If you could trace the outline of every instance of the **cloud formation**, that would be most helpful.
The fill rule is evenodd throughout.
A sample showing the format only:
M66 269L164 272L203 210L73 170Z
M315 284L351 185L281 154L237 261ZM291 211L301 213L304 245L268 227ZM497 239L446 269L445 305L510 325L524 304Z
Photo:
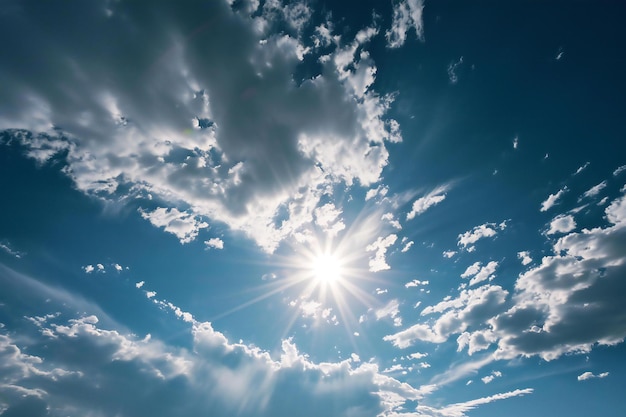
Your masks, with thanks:
M420 40L424 41L423 14L424 4L423 0L394 0L393 5L393 11L391 28L386 32L387 46L391 48L400 48L406 41L408 32L414 28L416 36Z
M384 143L401 141L398 123L385 117L393 98L372 91L376 68L365 47L379 29L372 27L358 32L354 39L329 44L322 55L311 39L300 35L313 15L305 3L266 2L262 8L254 1L237 4L223 0L182 8L170 2L153 2L150 14L132 2L74 3L47 9L34 2L21 2L22 14L3 13L1 27L15 58L1 68L0 130L5 129L28 149L29 155L42 163L54 157L64 160L64 170L81 192L111 201L139 201L141 216L174 235L184 244L192 240L212 221L222 222L236 230L244 231L264 249L271 252L284 240L313 220L313 212L328 187L337 184L369 186L377 182L389 156ZM295 81L292 75L307 54L320 62L320 73L313 78ZM418 19L418 2L410 1L406 7L413 19ZM17 53L28 50L45 51L34 56ZM47 24L51 19L59 23L53 31ZM286 32L277 29L283 24L291 29ZM45 77L36 69L46 67ZM332 38L332 25L325 26ZM417 29L421 20L411 20ZM81 37L70 35L80 30Z

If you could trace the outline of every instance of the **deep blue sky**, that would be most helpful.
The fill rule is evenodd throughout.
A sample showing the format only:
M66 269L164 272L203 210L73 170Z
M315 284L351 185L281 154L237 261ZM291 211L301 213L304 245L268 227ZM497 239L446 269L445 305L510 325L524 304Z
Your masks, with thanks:
M624 408L626 313L626 125L625 5L615 2L470 2L404 0L352 1L252 1L141 2L113 1L55 3L11 0L0 4L0 292L0 416L342 416L429 417L558 415L618 417Z

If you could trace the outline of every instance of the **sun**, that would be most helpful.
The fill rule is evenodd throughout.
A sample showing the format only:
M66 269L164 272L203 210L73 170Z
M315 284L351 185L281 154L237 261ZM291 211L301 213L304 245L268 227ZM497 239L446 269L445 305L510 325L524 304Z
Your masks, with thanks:
M340 280L342 276L342 268L341 263L337 257L331 254L320 254L313 259L311 267L314 279L321 284L332 284Z

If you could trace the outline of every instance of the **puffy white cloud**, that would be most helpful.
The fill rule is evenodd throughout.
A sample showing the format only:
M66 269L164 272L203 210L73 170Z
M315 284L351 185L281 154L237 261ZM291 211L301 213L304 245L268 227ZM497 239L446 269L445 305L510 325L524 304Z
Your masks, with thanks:
M499 286L486 285L475 289L463 290L456 299L448 298L433 306L428 306L422 310L421 315L440 314L433 324L429 324L421 322L395 334L385 336L383 340L392 342L395 347L406 348L413 345L416 340L420 340L435 343L442 343L448 340L449 335L463 333L471 326L476 326L482 324L487 320L503 310L503 306L508 292Z
M568 190L567 186L562 188L558 192L554 194L550 194L546 200L542 202L540 210L542 212L544 212L548 210L558 203L559 200Z
M464 233L458 235L458 246L467 251L470 252L474 251L475 249L474 243L481 239L495 236L497 233L497 229L504 230L506 227L506 222L503 222L498 225L494 223L487 223L475 227L471 230Z
M410 220L423 213L431 207L438 204L443 201L446 197L447 186L443 186L437 188L426 195L418 199L413 203L411 211L407 214L406 219Z
M168 209L166 208L158 208L152 211L140 210L142 217L149 220L154 226L163 227L165 231L173 234L184 244L193 241L197 236L200 230L204 228L208 228L208 223L201 221L191 213L186 212L182 212L175 208Z
M392 27L386 33L387 45L391 48L397 48L402 46L406 40L408 31L413 28L418 39L423 40L423 19L422 17L424 5L423 0L396 0L393 5Z
M626 245L626 199L623 195L613 201L605 210L606 218L612 224L607 227L599 227L565 235L553 244L554 255L543 257L541 264L520 275L515 285L514 306L489 321L499 338L496 356L500 358L537 355L549 361L567 353L588 352L596 345L611 345L622 342L626 336L626 323L623 318L623 301L620 296L626 291L623 277L626 272L626 256L623 249Z
M453 257L457 252L452 250L447 250L449 251L445 251L442 253L444 257L449 259Z
M9 48L46 51L28 62L19 55L0 70L1 85L0 130L11 129L10 135L25 146L29 155L43 162L55 155L63 159L65 172L80 191L110 201L138 201L143 217L177 236L184 243L193 240L208 221L219 221L250 236L259 246L269 252L314 220L313 211L328 188L339 183L368 187L378 182L389 157L385 142L402 140L398 123L385 117L394 96L381 96L371 89L377 68L367 50L367 43L379 30L374 27L359 31L353 40L336 37L330 24L317 32L332 40L318 76L297 83L292 76L305 55L315 53L312 39L299 36L310 20L311 10L305 2L265 2L261 12L257 1L233 2L223 0L204 5L203 12L169 2L157 2L151 6L152 14L126 2L111 3L107 14L90 2L71 12L59 6L45 16L37 13L25 14L8 39L13 39ZM48 20L64 20L64 31L48 30ZM65 36L79 27L91 27L80 37ZM197 19L210 14L213 23L207 26ZM45 77L32 69L45 64ZM414 1L410 2L412 16L417 16ZM199 28L190 38L189 27Z
M516 136L513 140L513 148L516 149L518 148L519 140L520 139Z
M327 203L322 206L314 209L315 223L322 228L323 231L331 236L335 236L341 231L345 229L345 225L343 221L339 216L342 214L342 210L335 207L334 203Z
M545 233L549 235L559 233L568 233L576 228L576 223L572 215L559 215L552 220L549 228Z
M499 263L495 261L491 261L486 265L482 267L480 262L476 262L468 267L461 275L462 278L466 278L473 277L470 281L470 286L480 282L484 281L488 279L491 280L495 277L494 273Z
M422 285L428 285L430 281L426 280L422 281L415 279L405 284L405 288L416 287Z
M503 376L501 375L503 374L499 371L493 371L491 374L481 378L482 382L485 384L487 384L493 381L495 378Z
M89 274L90 273L94 271L95 269L93 265L89 264L90 265L83 266L82 268L85 272Z
M577 377L578 382L579 381L583 381L596 378L600 378L599 379L607 377L609 374L609 372L603 372L599 374L594 374L591 372L587 371Z
M141 280L143 281L140 281L135 284L136 288L142 288L145 283L145 281Z
M524 265L525 266L531 263L532 262L532 258L530 256L530 252L526 251L519 251L517 255L519 260L521 260L523 266Z
M207 248L222 249L224 248L224 243L222 239L218 238L210 238L210 239L204 242Z
M397 235L391 234L384 238L379 236L376 241L366 247L366 251L371 252L375 252L374 257L369 259L369 270L372 272L376 272L390 269L390 267L386 261L386 253L389 247L395 243L397 239Z

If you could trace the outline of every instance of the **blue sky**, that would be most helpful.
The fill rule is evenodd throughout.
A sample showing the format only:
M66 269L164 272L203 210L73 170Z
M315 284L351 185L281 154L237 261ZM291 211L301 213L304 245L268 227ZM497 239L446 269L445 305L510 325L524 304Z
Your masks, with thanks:
M626 9L620 2L460 2L408 0L352 1L213 0L189 2L70 1L9 1L0 4L0 320L0 416L339 416L430 417L560 415L622 416L624 406L626 314L626 195L624 18Z

